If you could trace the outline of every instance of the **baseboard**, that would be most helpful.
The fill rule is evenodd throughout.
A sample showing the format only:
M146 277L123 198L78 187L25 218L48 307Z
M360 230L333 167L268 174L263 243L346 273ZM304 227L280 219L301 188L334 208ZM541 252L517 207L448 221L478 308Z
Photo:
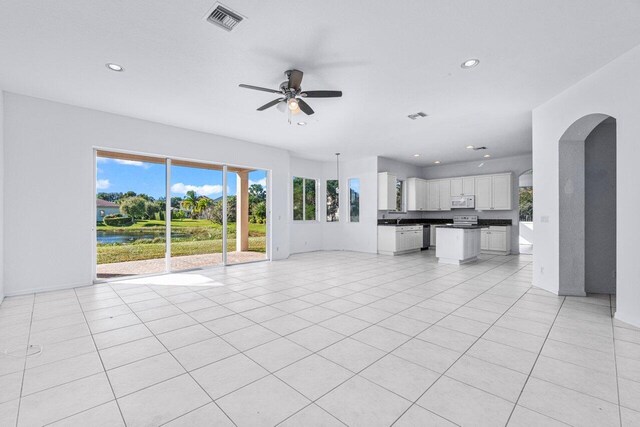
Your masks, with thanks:
M85 287L89 286L93 286L93 283L79 283L67 285L63 285L52 287L46 287L32 288L24 290L13 292L9 292L5 293L5 297L8 297L26 295L36 293L40 293L57 291Z
M614 313L614 318L620 321L628 324L632 326L640 328L640 318L635 317L631 316L622 315L616 310L615 315Z

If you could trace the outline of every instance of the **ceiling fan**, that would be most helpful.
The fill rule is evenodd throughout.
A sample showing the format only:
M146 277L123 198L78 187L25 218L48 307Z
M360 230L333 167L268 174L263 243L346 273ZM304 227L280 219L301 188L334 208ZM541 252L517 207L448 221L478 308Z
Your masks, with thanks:
M286 81L281 83L278 90L244 84L240 84L239 87L278 94L280 97L258 108L257 111L263 111L276 105L280 111L288 110L289 114L289 122L291 122L291 114L297 114L301 111L307 115L311 115L315 112L303 98L333 98L342 96L342 91L325 90L303 91L301 87L303 72L295 69L285 71Z

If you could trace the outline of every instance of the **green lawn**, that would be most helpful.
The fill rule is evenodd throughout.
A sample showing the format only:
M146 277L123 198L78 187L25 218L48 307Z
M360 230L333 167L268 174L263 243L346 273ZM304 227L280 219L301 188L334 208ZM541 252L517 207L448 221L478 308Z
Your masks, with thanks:
M185 220L171 220L172 231L182 234L188 234L188 236L172 239L171 250L173 256L178 256L221 253L222 249L222 225L206 220L183 219ZM111 244L97 244L97 263L101 264L151 259L163 258L165 254L165 245L163 236L156 239L144 241L139 240L135 243ZM154 220L142 220L129 227L113 227L102 225L97 225L97 230L111 234L147 232L162 233L165 228L165 222ZM249 223L249 250L256 252L266 252L266 225ZM235 223L228 223L228 251L235 251L236 245L236 230Z

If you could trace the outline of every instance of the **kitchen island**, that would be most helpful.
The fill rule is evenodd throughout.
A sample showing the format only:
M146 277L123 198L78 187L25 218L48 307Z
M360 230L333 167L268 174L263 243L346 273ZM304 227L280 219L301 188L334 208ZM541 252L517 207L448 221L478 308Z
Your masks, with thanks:
M459 265L477 260L481 250L481 226L466 226L446 225L436 227L436 238L437 242L436 251L436 255L439 263Z

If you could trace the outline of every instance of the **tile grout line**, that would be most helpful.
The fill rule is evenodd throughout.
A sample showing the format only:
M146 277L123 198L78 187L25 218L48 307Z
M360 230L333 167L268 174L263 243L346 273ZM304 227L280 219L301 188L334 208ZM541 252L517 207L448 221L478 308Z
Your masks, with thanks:
M493 326L518 302L528 293L528 291L524 293L513 302L508 309L493 322L490 327L485 330L463 353L452 363L449 366L418 398L413 401L412 405L403 412L392 424L392 425L399 421L402 417L412 406L417 405L424 409L429 410L429 409L423 407L417 403L442 377L446 376L447 371L459 361L463 357L466 355L470 348L474 346L484 335L489 329ZM526 265L486 290L469 301L465 305L470 302L507 280L528 266ZM486 393L493 394L485 391L474 386L470 386ZM512 403L501 397L495 396L505 401ZM457 309L452 312L453 314ZM464 308L464 305L460 306Z
M24 380L26 373L26 368L28 360L28 354L30 343L31 330L33 323L33 317L35 306L36 294L33 294L33 297L31 313L29 327L29 331L26 345L25 354L25 360L23 366L21 383L18 404L18 408L16 414L16 425L17 427L20 417L20 411L22 404L22 394L24 387Z
M544 341L528 374L524 384L521 389L514 406L507 420L506 426L508 425L511 419L521 397L527 385L540 356L542 352L555 323L556 320L561 311L565 301L566 301L566 297L563 297L562 303L559 307L555 317L554 321L549 329ZM544 414L540 414L542 415L554 419L554 418ZM534 410L534 412L539 413L539 412ZM530 410L532 409L526 408Z

